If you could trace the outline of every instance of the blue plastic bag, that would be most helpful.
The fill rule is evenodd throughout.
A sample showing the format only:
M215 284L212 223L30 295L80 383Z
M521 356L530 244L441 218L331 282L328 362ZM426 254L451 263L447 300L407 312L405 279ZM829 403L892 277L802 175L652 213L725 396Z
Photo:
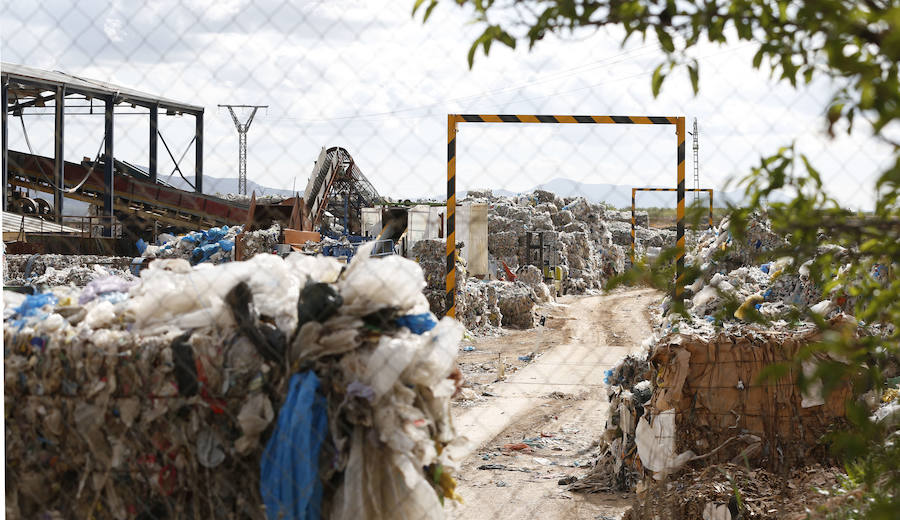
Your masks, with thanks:
M234 241L232 240L223 239L218 242L219 247L225 252L229 252L233 249L234 245Z
M226 232L219 228L214 227L205 232L206 238L210 243L214 242L218 242L220 240L225 236Z
M416 334L422 334L434 328L437 323L435 319L431 313L425 313L423 314L402 316L395 319L396 325L407 328L412 332Z
M318 474L319 452L328 433L328 424L325 398L318 392L319 380L312 371L292 375L288 397L279 412L275 429L267 444L261 460L260 490L269 520L303 520L320 518L323 487Z
M48 292L46 293L36 294L27 296L20 306L13 310L22 317L27 317L37 314L40 309L46 305L55 305L58 301L57 297L52 293Z
M136 243L136 246L140 255L142 256L146 249L148 244L141 238L140 237Z

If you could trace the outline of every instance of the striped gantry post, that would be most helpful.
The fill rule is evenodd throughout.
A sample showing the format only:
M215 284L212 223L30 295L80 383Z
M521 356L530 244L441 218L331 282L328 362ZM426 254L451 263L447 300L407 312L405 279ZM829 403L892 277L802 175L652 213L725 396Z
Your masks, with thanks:
M631 260L633 265L635 261L636 227L636 192L642 191L645 192L677 192L678 188L632 188L631 205ZM706 192L709 198L708 217L708 222L709 228L713 228L713 203L714 189L685 189L684 192Z
M680 300L683 295L683 275L685 250L684 231L685 201L685 117L606 116L574 115L506 115L448 114L447 173L447 190L446 277L446 316L456 317L456 285L455 265L456 251L455 227L456 187L455 183L456 169L456 147L457 125L461 123L541 123L564 124L631 124L674 125L676 129L677 157L677 240L676 281L674 291L674 298Z

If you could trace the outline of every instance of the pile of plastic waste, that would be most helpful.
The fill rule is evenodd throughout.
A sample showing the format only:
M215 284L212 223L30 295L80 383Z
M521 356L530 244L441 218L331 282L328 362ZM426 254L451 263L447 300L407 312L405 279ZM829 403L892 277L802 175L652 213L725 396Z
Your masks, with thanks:
M142 258L179 258L188 260L192 265L203 263L218 264L234 260L235 241L237 236L242 233L242 226L234 226L230 227L226 225L176 236L164 233L159 236L156 244L147 244L141 239L136 243ZM276 224L268 229L244 233L244 259L248 259L256 254L273 252L280 238L281 228Z
M46 286L69 285L83 287L95 279L114 275L128 279L133 278L128 268L133 258L127 257L107 257L91 255L34 254L36 255L4 255L4 284L11 286Z
M458 441L450 417L450 398L457 389L456 354L463 329L454 319L435 320L421 291L426 284L417 263L395 256L374 259L364 247L348 266L326 257L259 255L248 261L192 266L184 259L155 260L133 281L112 277L93 281L83 290L68 286L33 295L4 293L7 518L275 518L324 517L339 519L441 518L444 499L455 499L454 463L446 448Z
M635 441L635 428L644 411L644 404L648 402L652 394L652 386L649 380L652 368L646 357L646 350L642 355L628 355L605 374L605 384L608 385L609 412L604 433L600 440L599 456L589 473L569 486L571 490L602 491L631 491L643 477L644 473Z
M789 324L783 319L792 311L808 309L826 318L851 311L853 300L839 290L826 294L810 280L808 264L796 266L790 258L773 257L787 243L772 231L770 223L764 215L754 214L749 220L744 241L738 241L729 230L729 219L724 219L718 228L704 233L686 256L686 263L699 269L700 274L694 282L686 288L686 305L689 315L687 319L673 314L666 317L661 324L663 332L679 330L709 337L721 329L735 329L758 318L772 320L771 327L783 329ZM833 254L836 261L840 261L847 251L831 246L822 246L820 253ZM664 307L671 305L667 297Z

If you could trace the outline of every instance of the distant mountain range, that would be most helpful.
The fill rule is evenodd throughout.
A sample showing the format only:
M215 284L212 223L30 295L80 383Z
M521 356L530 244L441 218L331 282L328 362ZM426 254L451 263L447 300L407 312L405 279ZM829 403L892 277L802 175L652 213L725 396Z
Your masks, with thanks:
M220 178L204 175L203 182L203 192L210 195L234 193L238 193L238 178ZM292 196L294 191L267 187L248 179L247 184L247 194L255 192L257 196L266 195ZM193 190L186 181L179 176L173 174L172 178L164 179L168 184L183 190ZM299 191L303 191L304 187L299 187ZM191 176L188 176L188 180L193 180Z

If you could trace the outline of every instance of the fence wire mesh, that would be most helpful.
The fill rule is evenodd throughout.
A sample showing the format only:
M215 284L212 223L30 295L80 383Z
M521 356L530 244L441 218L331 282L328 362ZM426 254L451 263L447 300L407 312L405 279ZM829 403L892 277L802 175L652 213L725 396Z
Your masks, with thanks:
M701 45L699 94L694 96L688 76L673 76L656 98L650 80L662 54L657 40L623 40L618 28L549 36L532 49L494 48L469 68L466 52L480 33L469 6L440 4L426 24L410 15L414 2L335 0L327 2L162 0L146 2L62 1L7 3L3 13L4 282L28 290L4 293L6 515L10 518L355 518L609 518L621 514L622 500L591 501L563 487L588 473L597 490L615 492L648 466L636 456L634 425L644 412L633 384L674 369L667 358L622 377L619 361L659 328L661 295L648 289L601 296L608 281L629 267L633 236L639 257L662 255L675 244L675 193L642 191L634 213L632 188L676 188L678 153L674 126L646 124L460 124L455 144L455 224L447 223L448 114L580 115L687 118L686 187L715 191L714 225L728 205L746 202L735 180L786 144L813 158L824 182L845 207L866 212L874 206L874 179L897 158L890 145L871 139L864 123L848 134L828 137L823 114L835 85L821 78L796 88L751 67L755 44ZM735 412L710 404L735 386L712 377L691 387L708 402L698 416L680 412L673 423L686 430L702 415L714 446L662 429L652 431L659 448L707 452L719 446L729 418L746 430L755 419L776 439L804 439L831 422L833 409L797 412L803 397L791 380L753 387L767 396L763 408ZM686 242L701 252L718 248L704 193ZM737 370L748 387L759 366L735 353L691 366L698 373ZM753 452L773 467L798 453L759 453L761 440L741 438L723 460ZM814 289L798 277L773 290L815 304ZM283 228L314 233L295 240L271 223L281 218ZM747 294L763 283L744 273ZM459 252L447 256L446 237L455 238ZM760 225L757 248L771 238ZM298 206L270 207L302 196ZM607 419L610 398L620 415ZM457 321L441 318L452 304Z

